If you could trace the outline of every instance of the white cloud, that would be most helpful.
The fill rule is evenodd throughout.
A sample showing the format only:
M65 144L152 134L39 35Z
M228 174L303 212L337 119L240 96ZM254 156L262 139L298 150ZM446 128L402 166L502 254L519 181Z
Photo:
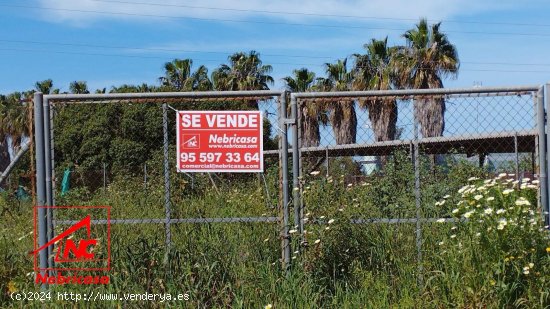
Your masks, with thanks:
M187 4L174 0L37 0L41 6L52 9L44 11L50 20L75 24L85 24L100 20L111 20L115 19L132 20L141 20L160 19L170 21L169 17L183 17L232 20L244 20L252 17L267 16L288 21L310 22L321 17L317 16L298 14L267 14L256 11L294 12L314 14L388 17L400 19L410 19L414 20L424 16L434 20L448 19L462 14L470 15L486 11L507 8L513 5L518 5L516 1L506 0L501 1L493 0L482 1L472 0L419 0L415 1L405 0L310 0L297 1L291 0L268 1L264 0L208 0ZM342 21L347 19L339 17L333 17L334 21ZM144 5L135 3L153 3L162 5ZM226 8L230 10L203 9L205 8ZM402 20L409 25L410 20Z

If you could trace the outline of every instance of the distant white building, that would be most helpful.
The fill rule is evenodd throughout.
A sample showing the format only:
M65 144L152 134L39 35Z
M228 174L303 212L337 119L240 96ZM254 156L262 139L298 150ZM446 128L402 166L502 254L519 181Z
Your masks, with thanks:
M362 169L365 174L366 175L370 175L380 170L381 166L380 161L380 157L376 156L364 156L359 162L361 163Z

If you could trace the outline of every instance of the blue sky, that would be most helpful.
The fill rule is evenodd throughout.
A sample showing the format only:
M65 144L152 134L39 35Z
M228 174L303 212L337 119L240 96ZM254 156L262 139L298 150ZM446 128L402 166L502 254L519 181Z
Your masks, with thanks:
M86 80L91 90L125 84L158 84L158 77L163 75L162 64L175 58L193 58L195 67L203 63L211 70L227 61L227 56L234 52L257 50L264 62L273 66L272 76L277 80L274 89L282 88L281 78L291 74L293 69L306 67L323 76L323 63L363 52L362 45L371 39L389 37L390 44L405 44L401 34L413 27L420 17L443 22L442 28L457 47L462 64L458 79L445 81L445 87L469 87L480 82L485 86L540 84L550 81L550 20L550 9L545 1L477 0L378 0L366 1L306 0L298 2L287 0L273 1L251 0L234 1L220 0L193 1L153 0L26 0L14 1L0 0L1 29L0 34L0 93L31 89L36 81L52 78L57 88L67 92L70 81Z

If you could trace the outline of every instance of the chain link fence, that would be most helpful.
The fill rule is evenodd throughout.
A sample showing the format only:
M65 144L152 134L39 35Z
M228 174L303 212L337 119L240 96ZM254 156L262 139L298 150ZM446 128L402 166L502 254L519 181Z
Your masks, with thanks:
M136 259L125 255L131 251L153 264L163 260L168 269L179 271L186 267L203 264L201 259L230 262L236 256L250 267L256 267L259 262L252 257L251 248L260 248L262 255L276 263L280 258L280 244L285 238L279 193L283 182L281 153L279 149L285 132L281 126L280 102L283 92L271 91L244 92L81 95L53 95L35 99L42 112L36 119L44 119L43 124L37 123L37 128L44 127L44 133L36 131L43 140L37 140L37 148L42 142L45 150L40 152L46 165L37 167L38 173L44 173L46 186L38 189L39 205L67 206L110 205L110 220L98 213L91 226L101 226L110 223L111 259L117 264ZM255 174L231 173L176 173L176 114L177 110L261 110L263 117L264 172ZM38 223L41 237L39 243L43 244L82 219L78 211L66 211L62 208L38 208ZM41 269L53 269L55 252L52 244L48 249L48 261L40 260ZM101 239L107 239L106 229L97 228ZM257 244L246 243L250 238Z
M416 275L421 284L425 274L433 264L440 249L437 245L442 234L451 232L462 219L453 215L461 188L473 180L501 178L525 186L533 180L540 185L539 207L533 205L533 210L547 218L548 214L540 205L547 208L545 162L545 141L542 91L537 86L503 89L406 90L359 92L306 93L292 94L292 104L296 106L298 135L295 147L299 148L299 176L295 181L295 205L295 225L305 245L323 240L309 232L320 224L329 230L328 223L342 221L356 225L345 233L368 239L363 245L374 255L384 255L380 259L396 265L408 265L407 261L415 256L418 268L407 273ZM389 238L379 236L384 234L395 241L388 243L376 241ZM348 238L348 252L356 241ZM440 226L441 221L449 224L446 229Z
M231 276L226 270L241 262L246 267L255 268L268 261L287 270L294 258L319 243L336 221L340 226L336 230L343 245L341 252L330 255L339 261L331 273L345 272L353 251L369 252L374 268L416 276L421 284L424 274L434 263L438 235L450 232L436 223L443 222L455 226L464 220L453 216L454 194L474 177L485 178L504 177L521 184L527 179L539 181L540 188L546 188L546 145L543 95L538 87L447 89L350 92L292 93L273 91L184 93L156 93L35 96L38 205L110 205L113 258L122 263L133 259L132 254L152 265L162 259L174 273L197 273L205 261L222 261L209 271ZM232 110L259 109L264 114L264 172L256 174L206 173L176 173L175 122L176 110ZM39 243L43 244L80 218L38 207ZM40 255L40 265L53 265L51 245L49 255ZM539 190L539 204L548 207L547 190ZM400 265L416 265L416 269L402 269ZM93 224L103 225L107 221L100 219ZM144 252L159 253L154 258ZM377 266L377 261L391 261Z

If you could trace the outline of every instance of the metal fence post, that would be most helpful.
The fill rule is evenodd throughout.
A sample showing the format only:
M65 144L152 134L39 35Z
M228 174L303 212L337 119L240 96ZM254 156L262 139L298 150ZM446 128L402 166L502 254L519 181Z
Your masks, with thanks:
M416 238L417 260L418 265L417 268L418 273L417 278L419 287L422 288L423 286L423 276L422 253L422 241L421 210L421 203L420 180L420 169L419 146L419 137L418 126L419 126L416 109L419 106L416 106L417 102L413 102L414 106L413 117L413 126L414 141L413 145L414 149L414 171L415 181L414 188L415 194L416 216Z
M50 164L49 170L51 171L50 194L51 198L50 203L52 206L56 206L55 197L56 188L55 169L55 162L54 139L54 107L51 103L47 97L43 100L47 101L47 105L49 110L49 116L48 120L49 126L49 135L48 139L50 144L49 143L49 148L44 149L50 154L49 160ZM54 238L55 234L55 213L53 207L50 210L50 216L48 226L49 228L48 241ZM50 266L51 268L55 267L53 252L54 246L52 245L50 249L49 256L51 256L51 262Z
M46 206L53 206L52 191L52 182L51 149L50 113L50 105L47 98L43 98L43 115L44 137L44 152L45 174L46 200ZM46 208L46 232L47 230L46 242L53 238L52 223L52 208ZM48 261L48 267L53 269L53 244L47 247ZM50 271L50 275L53 275L53 271Z
M163 126L164 166L164 172L165 194L165 222L166 244L166 257L168 257L170 249L171 243L171 238L170 221L171 217L170 196L170 186L169 163L169 151L168 128L167 103L163 103L162 107L163 113Z
M44 137L44 153L46 189L46 201L48 206L52 206L52 185L51 154L51 143L50 120L50 106L48 98L43 98L43 115Z
M36 183L37 201L36 208L38 231L38 247L41 247L47 243L47 226L46 209L40 206L44 206L47 204L46 185L45 147L44 140L45 135L44 130L43 101L43 94L40 92L36 92L34 97L35 137L36 178ZM48 266L48 250L42 250L38 252L39 256L39 261L40 275L45 277ZM48 284L42 284L41 289L48 289Z
M290 269L290 251L291 253L289 230L289 207L288 176L288 139L287 132L288 134L287 117L287 97L288 93L284 92L280 97L279 116L279 125L282 130L280 151L281 151L282 186L282 192L283 196L282 203L283 220L282 221L282 253L283 267L286 273L288 273Z
M298 116L297 99L292 96L291 99L291 114L290 118L295 122L292 125L292 164L293 186L293 195L294 217L295 227L303 240L303 231L302 210L299 178L300 174L299 141L299 137Z
M51 177L51 201L52 205L55 205L55 191L56 187L55 170L55 162L54 139L54 107L51 103L49 99L45 98L44 100L47 100L47 103L49 111L49 140L50 146L49 150L50 158L50 169L52 174ZM55 214L52 210L52 232L53 230L53 222L55 219ZM53 232L51 235L53 239Z
M518 142L518 137L517 132L514 132L514 142L515 160L515 168L516 180L520 180L519 161ZM518 187L520 186L518 182Z
M547 113L550 109L550 84L546 84L546 92L544 92L544 87L541 87L537 93L539 140L539 156L540 172L539 181L542 207L545 225L546 226L550 225L550 212L549 201L550 189L548 185L548 178L547 163L549 162L548 153L546 147L549 143L550 135L546 134L548 128L545 129L545 123L547 123ZM544 106L546 102L546 112Z
M326 169L326 178L330 177L329 176L329 167L330 169L329 160L329 150L327 145L325 149Z

